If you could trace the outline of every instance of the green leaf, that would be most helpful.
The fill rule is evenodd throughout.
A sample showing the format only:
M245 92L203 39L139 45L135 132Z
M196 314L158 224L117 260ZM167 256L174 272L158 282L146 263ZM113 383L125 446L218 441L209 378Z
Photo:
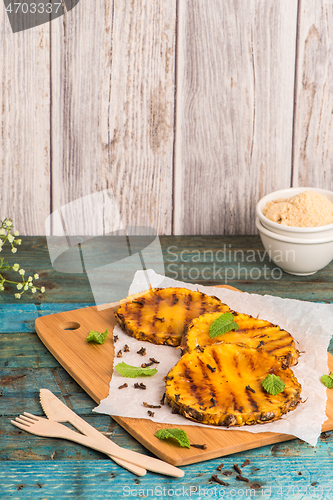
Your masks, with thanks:
M234 322L234 315L231 313L223 313L211 324L210 328L209 333L210 338L213 338L225 333L226 333L232 330L236 330L239 328L238 324Z
M333 386L333 375L331 372L330 375L326 375L324 374L321 378L321 382L328 388L332 388Z
M108 329L107 328L105 332L99 332L92 330L91 330L86 339L87 342L94 342L99 344L103 344L104 343L109 332L108 333Z
M276 395L280 393L284 390L285 386L285 384L281 379L280 377L273 374L268 374L266 378L262 381L262 385L265 391L269 393L269 394Z
M184 430L176 428L171 428L173 429L160 429L156 432L155 436L160 439L175 439L180 445L182 447L190 448L190 443L186 433Z
M132 366L123 362L116 365L115 368L122 376L130 378L135 378L139 376L151 376L155 374L158 370L155 368L144 368Z

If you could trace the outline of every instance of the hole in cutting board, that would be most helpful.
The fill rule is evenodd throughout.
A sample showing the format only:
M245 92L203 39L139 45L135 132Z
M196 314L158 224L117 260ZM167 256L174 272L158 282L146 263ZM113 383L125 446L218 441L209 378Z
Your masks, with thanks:
M77 322L65 322L59 325L60 327L61 328L65 330L75 330L79 328L80 328L81 325Z

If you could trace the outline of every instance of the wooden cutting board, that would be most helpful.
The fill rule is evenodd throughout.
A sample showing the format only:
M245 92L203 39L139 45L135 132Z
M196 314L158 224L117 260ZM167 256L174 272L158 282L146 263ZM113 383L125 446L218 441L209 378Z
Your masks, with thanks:
M112 335L109 335L103 345L98 345L86 342L86 338L91 328L99 331L112 330L116 323L113 313L116 307L110 307L106 304L105 309L98 311L96 306L39 317L35 322L36 332L47 348L64 368L83 389L99 404L101 400L107 397L112 373L114 351ZM230 431L189 425L182 425L188 436L191 443L206 444L207 450L181 448L167 441L158 440L154 435L159 428L169 428L173 425L157 423L148 419L137 419L114 416L114 420L119 424L143 445L160 458L174 465L179 466L198 462L266 445L293 439L291 435L267 432L255 433L234 430ZM328 418L322 427L322 431L333 430L333 391L328 391L326 413ZM333 356L328 353L328 362L329 370L333 372ZM235 290L232 286L224 287Z

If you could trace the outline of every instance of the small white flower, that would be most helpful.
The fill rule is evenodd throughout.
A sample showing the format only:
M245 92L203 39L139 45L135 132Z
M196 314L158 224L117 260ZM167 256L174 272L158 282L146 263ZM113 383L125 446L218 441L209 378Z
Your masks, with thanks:
M32 287L31 290L32 293L36 293L36 288L34 287Z
M17 284L17 289L20 290L23 288L23 284L22 283L18 283L20 284Z
M33 280L32 276L29 276L28 278L28 282L31 282Z
M1 283L0 287L0 291L4 291L4 287Z
M12 221L11 220L7 220L5 224L7 227L12 227Z
M29 287L33 287L33 283L31 282L29 282L27 283Z
M22 241L21 239L17 239L13 241L15 242L14 243L18 245L21 245Z
M28 285L25 285L24 288L24 290L28 290Z
M15 297L18 299L22 298L21 297L21 295L22 294L19 293L15 294Z
M6 233L5 229L1 228L0 231L0 235L5 235Z
M35 274L34 275L34 279L39 279L39 275L37 273Z
M8 240L11 244L14 240L14 236L12 235L8 235Z
M14 234L14 236L17 236L15 237L19 236L19 232L17 231L15 231Z
M0 253L2 251L2 247L0 247Z
M45 292L45 287L41 287L41 291L40 289L41 293L43 293Z
M15 247L13 247L11 251L12 253L16 253L17 252L17 248Z
M24 269L20 269L19 272L20 275L24 275L25 274L25 270Z
M0 247L3 246L4 242L1 238L0 241Z
M19 269L19 265L20 264L16 263L13 265L13 270L16 271L20 270Z

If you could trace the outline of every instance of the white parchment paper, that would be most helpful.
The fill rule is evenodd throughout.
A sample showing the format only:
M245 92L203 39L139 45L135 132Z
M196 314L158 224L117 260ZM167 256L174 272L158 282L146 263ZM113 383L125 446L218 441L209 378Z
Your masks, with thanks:
M228 430L242 430L256 433L264 431L291 434L315 446L320 433L322 424L326 419L325 409L326 403L326 389L320 380L321 374L328 373L327 362L327 350L333 327L333 305L286 299L267 295L263 296L210 287L189 284L158 275L153 270L137 271L128 294L141 292L147 289L147 274L152 287L183 287L217 296L233 310L267 320L290 332L298 342L298 349L305 352L300 356L298 365L292 368L302 387L302 400L307 402L298 405L295 410L284 415L282 419L271 423L229 428ZM113 332L120 338L115 345L116 354L127 343L131 352L123 353L123 358L115 358L115 364L123 361L130 365L139 366L153 357L161 363L155 366L159 371L152 377L123 378L117 371L113 372L109 394L94 411L123 417L148 418L147 408L143 406L143 400L149 404L158 405L165 389L163 378L181 357L180 349L166 346L159 346L146 342L136 340L125 333L117 326ZM153 421L178 425L189 425L204 426L179 415L172 414L169 405L165 404L159 409L150 410L156 413L152 419ZM141 381L147 386L146 390L134 389L133 384ZM146 348L146 357L136 353L142 346ZM118 387L127 381L129 387L119 391ZM220 430L226 430L224 426Z

